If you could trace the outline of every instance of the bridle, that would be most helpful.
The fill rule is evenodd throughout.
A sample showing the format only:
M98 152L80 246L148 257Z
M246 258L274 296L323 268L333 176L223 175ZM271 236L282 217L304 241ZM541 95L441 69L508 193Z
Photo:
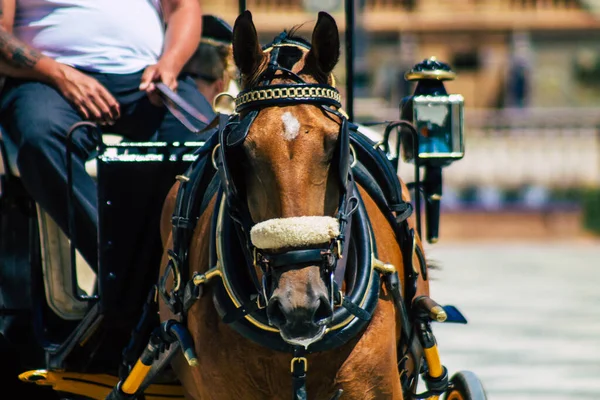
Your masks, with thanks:
M184 323L190 306L202 295L203 287L215 277L220 277L223 284L212 286L213 301L222 320L247 338L272 349L280 351L295 351L294 346L283 341L278 330L270 325L265 310L271 294L269 285L274 269L289 268L301 268L307 265L318 265L327 288L333 317L318 322L328 330L321 339L310 345L308 351L324 351L341 346L360 331L370 320L379 296L379 275L373 271L373 260L377 254L369 218L355 183L351 167L358 161L350 145L350 131L357 127L350 123L340 108L340 95L334 87L321 84L306 83L296 74L277 63L279 51L282 47L291 46L309 49L308 45L290 38L284 31L264 51L270 54L269 64L254 87L238 94L238 113L231 116L220 114L215 120L219 128L196 153L197 157L185 174L177 177L180 182L172 218L172 248L168 250L169 260L158 286L158 294L180 323ZM267 106L313 104L340 120L340 130L336 152L341 190L335 219L339 227L337 235L317 246L289 248L284 252L268 252L253 245L250 234L254 225L248 208L243 186L237 182L231 170L240 164L234 157L249 133L249 129L259 112ZM190 241L199 216L205 211L215 194L217 199L213 213L209 252L209 270L203 273L195 272L188 282ZM274 77L291 77L292 83L272 85ZM352 279L346 282L345 293L341 291L347 268ZM261 268L263 277L259 279L256 268ZM168 284L169 277L173 277L173 285Z
M319 265L325 282L328 287L330 305L333 310L334 304L341 305L342 297L340 290L343 280L345 266L343 262L352 221L351 216L358 205L358 200L354 195L352 174L350 164L349 122L341 112L340 93L333 87L326 84L307 83L300 76L279 64L277 60L282 47L291 46L306 49L310 49L303 43L292 39L284 32L262 51L270 55L267 67L257 80L258 84L239 93L236 99L236 112L241 118L237 121L228 123L219 133L219 144L216 149L215 161L221 180L230 215L237 224L240 241L245 244L244 251L248 265L261 267L263 277L260 281L251 270L258 297L257 302L260 308L266 306L271 296L270 283L274 269L281 268L300 268L307 265ZM230 165L235 162L231 153L241 146L246 138L251 125L260 111L268 107L293 105L310 104L320 107L325 112L336 116L341 122L336 154L338 158L339 182L341 190L336 218L339 223L340 234L328 242L315 248L292 248L282 252L268 252L253 245L249 234L253 224L245 198L231 171ZM292 83L276 84L270 83L275 79L289 79Z

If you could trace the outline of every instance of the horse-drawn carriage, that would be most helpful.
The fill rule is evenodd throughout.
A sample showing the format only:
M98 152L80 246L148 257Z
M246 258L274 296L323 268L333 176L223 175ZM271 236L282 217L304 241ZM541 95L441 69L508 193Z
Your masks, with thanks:
M336 21L321 12L310 42L285 31L266 46L260 46L250 12L242 12L234 27L233 53L241 75L241 91L235 98L235 111L230 115L222 113L191 143L108 143L97 125L85 122L74 126L70 134L91 134L98 141L98 154L89 166L98 181L99 227L99 266L94 272L76 255L77 235L71 230L71 241L21 187L9 141L3 138L1 273L18 304L5 304L0 317L17 321L16 330L33 334L16 342L18 357L7 362L21 365L20 380L51 387L61 399L119 399L228 398L280 398L291 391L294 398L410 398L485 399L485 392L473 373L461 371L450 377L440 360L431 322L466 322L456 307L439 305L429 297L427 262L421 242L421 197L424 201L428 241L437 241L443 167L463 156L461 96L447 94L442 81L455 77L448 66L432 58L416 65L405 77L419 81L414 95L403 101L400 120L389 122L380 141L370 139L344 110L331 72L340 53ZM416 181L406 186L397 178L399 157L414 162ZM167 88L160 87L168 108L198 114ZM427 391L416 394L421 381Z

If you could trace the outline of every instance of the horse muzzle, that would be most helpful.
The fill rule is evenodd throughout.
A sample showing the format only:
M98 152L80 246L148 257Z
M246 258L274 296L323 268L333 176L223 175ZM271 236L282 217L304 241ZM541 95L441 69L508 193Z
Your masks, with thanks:
M305 347L321 339L325 332L327 325L331 322L333 315L333 310L330 302L325 293L318 295L304 295L301 297L307 297L311 300L303 302L302 305L294 305L290 298L279 295L276 291L269 301L267 308L267 315L271 324L279 329L282 337L287 343Z
M330 282L325 282L323 277L330 266L321 249L301 250L314 246L326 248L339 234L339 223L335 218L322 216L304 216L267 220L254 226L251 231L251 242L261 251L276 251L280 249L292 249L279 254L265 254L263 258L266 263L263 272L267 271L274 289L267 305L267 314L270 324L278 328L284 340L295 345L306 346L321 339L325 332L327 325L332 321L333 315ZM267 297L266 282L263 282L263 289Z

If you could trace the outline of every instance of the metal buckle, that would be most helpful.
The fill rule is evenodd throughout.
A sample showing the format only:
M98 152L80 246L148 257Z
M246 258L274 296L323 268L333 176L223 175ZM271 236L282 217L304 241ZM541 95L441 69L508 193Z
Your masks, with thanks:
M264 298L264 288L263 290L263 294L261 295L257 295L256 302L256 304L259 310L261 309L265 309L267 305L266 303L264 304L262 304L261 299L262 298ZM266 302L266 298L265 301Z
M342 244L340 239L337 239L336 242L336 250L337 254L336 255L338 259L342 259L343 257L342 248Z
M342 290L341 289L337 292L339 297L334 300L334 305L340 307L338 306L342 306L344 299L344 294Z
M295 363L299 362L303 362L303 372L305 372L306 373L308 369L308 365L306 357L296 357L292 358L290 366L292 374L294 371L294 367Z

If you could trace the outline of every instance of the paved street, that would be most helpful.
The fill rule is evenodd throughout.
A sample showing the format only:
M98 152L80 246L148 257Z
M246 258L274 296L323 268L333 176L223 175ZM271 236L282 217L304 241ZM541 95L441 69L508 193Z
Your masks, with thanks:
M439 244L426 246L428 258L439 263L442 269L431 271L431 296L440 303L456 305L470 322L466 325L450 324L434 324L442 361L452 373L465 369L475 372L483 382L490 400L509 400L542 399L547 400L600 399L600 243L496 243L474 244L444 242L443 237Z

